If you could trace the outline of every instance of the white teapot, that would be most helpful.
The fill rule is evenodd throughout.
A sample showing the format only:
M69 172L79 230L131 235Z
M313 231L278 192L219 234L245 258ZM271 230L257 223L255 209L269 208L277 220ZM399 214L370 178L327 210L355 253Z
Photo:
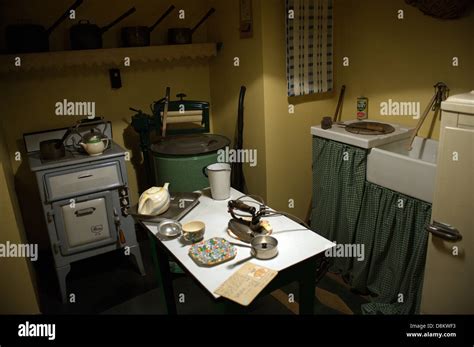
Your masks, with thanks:
M158 215L163 213L167 211L170 205L170 195L168 189L169 183L165 183L164 187L152 187L143 192L139 199L138 213L144 215Z

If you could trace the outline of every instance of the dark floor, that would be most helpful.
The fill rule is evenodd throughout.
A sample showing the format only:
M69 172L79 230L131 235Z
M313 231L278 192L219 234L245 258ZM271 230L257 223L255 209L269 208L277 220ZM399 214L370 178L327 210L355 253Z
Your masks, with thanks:
M143 232L139 231L138 236L145 268L146 276L140 276L131 260L120 251L111 252L78 262L72 264L67 280L69 294L75 294L75 302L63 305L60 300L60 296L52 256L48 253L41 254L36 264L41 311L46 314L162 314L166 312L160 296L160 290L155 284L150 244ZM316 292L317 302L315 308L315 314L361 314L360 305L368 301L351 292L337 276L327 275L320 282ZM213 298L189 276L182 274L173 274L176 299L179 294L184 294L184 303L177 304L178 314L215 314L222 313L222 307L216 305ZM248 313L253 314L294 314L298 312L298 285L294 283L255 301L249 308ZM288 294L295 294L295 303L288 302Z

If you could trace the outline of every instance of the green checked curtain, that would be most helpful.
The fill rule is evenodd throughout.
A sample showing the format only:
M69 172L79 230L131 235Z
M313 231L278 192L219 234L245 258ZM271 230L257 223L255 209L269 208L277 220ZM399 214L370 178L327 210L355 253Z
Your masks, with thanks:
M331 270L342 274L351 287L359 291L372 294L372 299L370 303L362 305L362 313L367 314L407 314L419 312L428 236L423 226L429 223L432 205L365 181L367 150L320 138L313 137L313 194L312 229L321 235L339 244L364 244L364 261L359 261L355 258L334 258Z
M366 150L326 139L315 137L313 141L313 207L311 219L311 225L313 229L326 238L339 244L349 244L354 242L358 218L362 204L366 172ZM351 262L349 258L335 258L331 270L343 274L349 273Z
M419 312L428 238L428 232L423 228L429 223L431 214L431 204L401 194L368 182L366 182L363 202L355 239L355 243L364 244L366 257L361 263L352 257L351 278L350 284L353 288L363 291L367 290L375 296L371 303L362 305L363 314L413 314Z

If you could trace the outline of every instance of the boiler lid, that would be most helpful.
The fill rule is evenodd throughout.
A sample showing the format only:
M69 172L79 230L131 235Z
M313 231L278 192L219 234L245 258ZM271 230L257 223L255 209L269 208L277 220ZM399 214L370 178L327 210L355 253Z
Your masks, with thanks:
M169 136L161 139L157 142L151 145L151 151L158 154L184 156L185 155L193 155L214 152L227 146L230 144L230 140L225 136L213 134L193 134L191 135L185 135Z

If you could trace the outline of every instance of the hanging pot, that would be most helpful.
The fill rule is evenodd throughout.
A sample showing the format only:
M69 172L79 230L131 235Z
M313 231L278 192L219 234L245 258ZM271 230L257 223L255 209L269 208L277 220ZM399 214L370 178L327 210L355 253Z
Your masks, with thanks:
M76 2L64 12L62 16L56 20L53 25L47 29L40 25L34 24L20 24L8 25L6 28L6 40L7 48L10 53L22 53L45 52L49 50L49 37L53 30L66 19L71 11L77 9L82 4L83 0L76 0Z
M192 29L188 28L172 28L168 29L168 44L192 44L192 36L199 26L215 12L215 8L211 8L206 14Z
M95 24L92 24L88 21L81 20L70 28L70 34L71 48L74 50L97 49L102 48L103 43L102 40L102 34L121 21L136 11L135 7L133 7L108 25L101 28Z
M167 10L153 25L149 27L145 26L138 26L124 27L121 29L122 47L129 47L150 46L150 36L152 32L157 26L160 23L175 9L175 5L171 5Z

